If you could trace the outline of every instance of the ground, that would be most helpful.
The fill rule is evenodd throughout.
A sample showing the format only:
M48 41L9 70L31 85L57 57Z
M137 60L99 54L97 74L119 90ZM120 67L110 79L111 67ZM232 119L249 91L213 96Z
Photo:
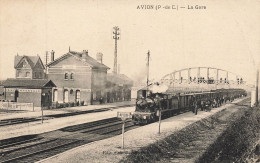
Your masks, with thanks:
M163 120L161 127L161 133L158 135L158 123L154 123L131 130L125 133L125 148L122 150L122 139L121 135L89 144L84 145L75 149L70 150L63 153L41 161L39 162L121 162L150 162L155 155L154 161L163 162L193 162L202 155L205 151L217 138L225 129L228 126L224 123L238 118L243 114L233 114L243 109L234 104L227 104L221 107L213 109L209 112L204 112L200 111L196 116L191 112L184 113L180 115ZM177 138L182 138L180 142L178 142L178 148L174 147L176 157L166 157L159 155L155 157L156 149L156 144L167 144L167 139L171 136L177 136ZM187 134L187 132L198 133L202 138L193 140L192 134ZM194 153L189 153L190 157L186 157L188 150L194 150ZM167 155L171 155L171 153L167 150L161 152ZM137 158L138 154L142 154L142 158ZM218 127L214 124L220 120ZM186 146L188 142L189 146Z

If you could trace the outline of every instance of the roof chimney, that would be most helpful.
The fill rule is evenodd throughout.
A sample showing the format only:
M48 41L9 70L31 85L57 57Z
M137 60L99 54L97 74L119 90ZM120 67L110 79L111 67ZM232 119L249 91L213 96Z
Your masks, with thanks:
M51 54L51 62L55 61L54 60L54 53L55 53L52 49Z
M89 51L83 50L82 56L82 60L85 61L87 60L88 52Z
M97 61L102 64L103 62L103 54L101 53L97 53L96 56Z

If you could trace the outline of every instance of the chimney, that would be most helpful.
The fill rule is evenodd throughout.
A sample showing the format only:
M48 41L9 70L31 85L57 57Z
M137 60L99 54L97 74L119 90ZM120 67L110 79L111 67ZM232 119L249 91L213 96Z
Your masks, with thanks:
M55 53L52 49L51 54L51 62L55 61L54 60L54 53Z
M103 62L103 54L101 53L97 53L96 58L98 62L102 64Z
M82 56L82 60L85 61L86 61L88 55L88 51L84 50L83 51Z

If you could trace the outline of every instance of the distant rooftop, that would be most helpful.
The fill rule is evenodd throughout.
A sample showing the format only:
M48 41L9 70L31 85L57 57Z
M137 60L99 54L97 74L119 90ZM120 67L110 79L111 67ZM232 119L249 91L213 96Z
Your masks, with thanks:
M7 79L7 80L3 82L3 86L7 88L13 87L28 88L34 88L51 87L56 87L56 86L51 80L43 79L9 79L11 78Z
M23 58L26 58L31 67L33 68L36 64L40 58L39 56L24 56L26 55L22 56L17 55L16 57L15 55L14 66L15 67L17 67L20 62Z
M107 76L107 81L117 84L129 85L132 86L133 84L133 80L126 76L127 75L121 74L108 73Z
M97 68L110 69L109 67L101 63L100 63L96 60L87 54L84 59L86 60L83 60L82 56L83 52L69 51L69 52L56 59L48 64L46 65L49 66L50 66L66 58L66 56L71 55L78 58L80 61L90 64L93 68Z

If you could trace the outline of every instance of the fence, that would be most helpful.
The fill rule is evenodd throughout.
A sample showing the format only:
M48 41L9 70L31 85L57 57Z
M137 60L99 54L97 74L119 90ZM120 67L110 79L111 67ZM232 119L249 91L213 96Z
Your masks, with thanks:
M0 102L0 109L15 110L21 110L34 111L34 104L32 103L25 103L9 102Z

